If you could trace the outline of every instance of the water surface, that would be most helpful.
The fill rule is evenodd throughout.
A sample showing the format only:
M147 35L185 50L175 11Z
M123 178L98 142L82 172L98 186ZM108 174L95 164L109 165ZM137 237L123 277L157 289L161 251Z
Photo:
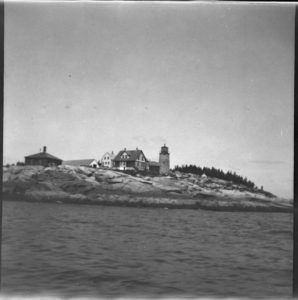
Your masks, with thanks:
M2 292L34 295L42 293L64 296L151 296L155 297L172 296L247 296L252 297L291 296L292 266L292 215L284 213L226 212L180 209L134 208L63 204L15 202L3 201L2 283Z

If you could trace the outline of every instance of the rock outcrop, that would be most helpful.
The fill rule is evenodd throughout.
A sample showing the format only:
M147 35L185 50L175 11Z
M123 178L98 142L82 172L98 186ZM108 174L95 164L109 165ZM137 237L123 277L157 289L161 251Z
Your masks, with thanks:
M213 178L203 178L198 175L175 172L168 176L149 177L133 176L113 170L101 169L95 169L84 167L64 166L46 168L31 166L14 166L7 168L3 168L3 186L4 200L49 201L62 203L97 204L106 205L143 206L175 208L197 208L213 210L242 211L265 211L288 212L292 210L292 201L278 198L267 192L250 189L242 185L237 185L227 181Z

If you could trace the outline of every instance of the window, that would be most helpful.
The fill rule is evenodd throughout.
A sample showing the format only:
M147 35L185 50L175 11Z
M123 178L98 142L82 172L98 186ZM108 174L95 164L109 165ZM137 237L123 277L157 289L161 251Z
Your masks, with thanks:
M125 153L123 154L122 154L121 158L123 159L127 159L128 157L129 156Z

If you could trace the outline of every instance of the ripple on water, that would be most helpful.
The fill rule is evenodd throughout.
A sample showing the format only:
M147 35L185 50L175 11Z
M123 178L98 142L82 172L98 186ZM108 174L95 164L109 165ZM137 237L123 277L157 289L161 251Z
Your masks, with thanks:
M110 296L114 297L129 295L154 296L188 295L195 296L252 296L267 296L286 297L291 295L292 267L292 218L291 214L277 213L211 212L199 210L172 210L145 208L105 207L101 206L44 204L20 202L3 202L2 276L2 291L8 293L35 294L44 292L64 296Z

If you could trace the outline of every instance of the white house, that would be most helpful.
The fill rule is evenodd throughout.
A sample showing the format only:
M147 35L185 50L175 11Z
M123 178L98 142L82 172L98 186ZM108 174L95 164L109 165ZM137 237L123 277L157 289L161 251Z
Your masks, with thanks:
M111 168L113 167L113 160L115 156L113 151L111 152L107 152L102 156L101 161L101 166Z

